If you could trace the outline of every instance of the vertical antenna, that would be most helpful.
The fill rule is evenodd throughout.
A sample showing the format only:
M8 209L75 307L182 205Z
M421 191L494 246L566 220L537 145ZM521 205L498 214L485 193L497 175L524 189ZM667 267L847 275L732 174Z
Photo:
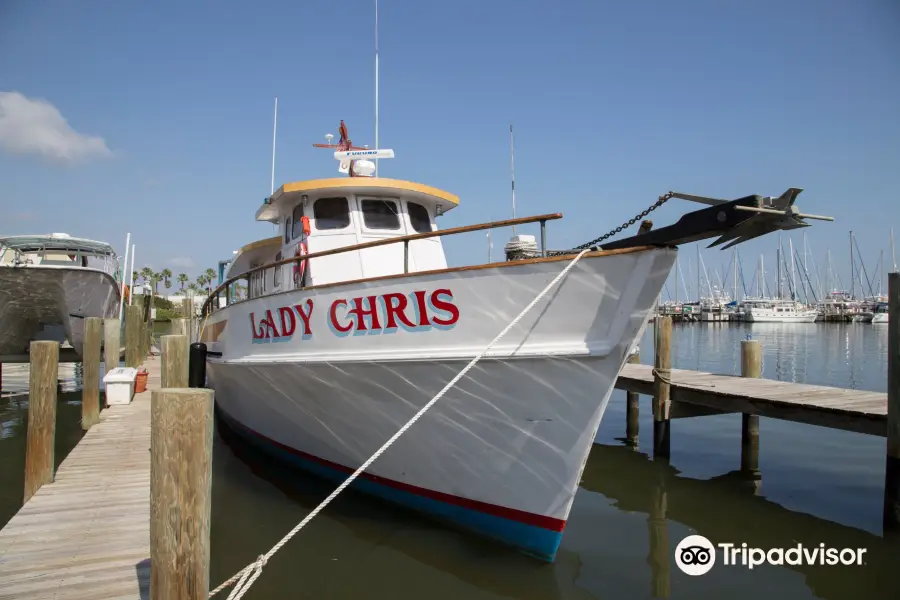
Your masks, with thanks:
M276 135L277 131L277 111L278 101L276 95L274 106L273 138L272 149L271 180L271 187L270 196L274 194L275 168Z
M895 251L894 237L893 228L891 228L890 231L891 251L892 257L893 273L898 271L896 258Z
M378 40L378 0L375 0L375 149L379 149L379 63ZM377 157L375 160L375 176L378 177L378 171L379 161Z
M492 263L492 230L488 228L487 233L488 257L488 263ZM492 217L488 219L492 222Z
M134 291L134 268L135 244L132 244L131 249L130 263L129 274L129 306L133 305Z
M515 187L514 180L514 145L513 126L510 122L509 132L510 130L510 147L511 169L511 188L512 210L512 218L516 219ZM514 224L512 228L513 236L515 236L516 229Z
M124 308L124 289L126 285L129 253L130 249L130 231L126 236L126 240L125 253L121 270L120 292L119 315L120 322L121 321Z

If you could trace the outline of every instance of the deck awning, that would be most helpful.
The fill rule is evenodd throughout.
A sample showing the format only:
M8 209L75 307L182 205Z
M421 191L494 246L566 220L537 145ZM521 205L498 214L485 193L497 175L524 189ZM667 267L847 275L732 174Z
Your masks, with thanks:
M10 248L25 253L48 251L64 252L68 254L77 253L110 256L116 256L114 248L110 245L104 242L55 234L51 235L28 235L0 237L0 248Z

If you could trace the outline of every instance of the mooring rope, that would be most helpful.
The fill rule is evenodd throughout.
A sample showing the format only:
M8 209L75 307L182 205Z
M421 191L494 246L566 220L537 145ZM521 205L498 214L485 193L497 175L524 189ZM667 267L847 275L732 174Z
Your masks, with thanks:
M286 535L266 553L210 592L210 598L232 584L236 585L226 600L239 600L260 575L267 561L316 516L360 475L437 402L503 337L561 280L590 249L582 249L569 264L479 353L449 382L404 425L368 459Z

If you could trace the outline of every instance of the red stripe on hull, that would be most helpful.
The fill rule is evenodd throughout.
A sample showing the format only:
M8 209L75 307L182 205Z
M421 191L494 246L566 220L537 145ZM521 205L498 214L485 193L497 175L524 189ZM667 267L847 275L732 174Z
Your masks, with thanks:
M393 480L364 472L358 477L368 479L382 485L442 502L463 507L495 516L561 533L567 524L565 520L550 517L470 499L432 490ZM356 470L304 452L271 439L230 417L229 421L239 426L250 434L266 443L277 447L284 451L305 459L347 474L351 474Z

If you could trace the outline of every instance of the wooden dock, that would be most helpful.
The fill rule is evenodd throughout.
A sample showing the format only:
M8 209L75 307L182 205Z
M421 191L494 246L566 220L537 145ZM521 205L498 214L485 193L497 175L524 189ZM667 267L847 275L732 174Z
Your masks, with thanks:
M677 369L671 369L671 382L672 418L728 413L745 413L885 437L887 433L887 394L883 393L777 381L766 379L753 379ZM626 364L619 377L616 385L618 389L653 396L654 377L652 365Z
M160 360L153 357L143 365L149 372L147 391L136 395L130 405L110 407L102 411L99 424L94 425L60 465L53 483L43 485L38 491L0 532L0 600L49 599L149 599L150 515L150 390L160 386Z

